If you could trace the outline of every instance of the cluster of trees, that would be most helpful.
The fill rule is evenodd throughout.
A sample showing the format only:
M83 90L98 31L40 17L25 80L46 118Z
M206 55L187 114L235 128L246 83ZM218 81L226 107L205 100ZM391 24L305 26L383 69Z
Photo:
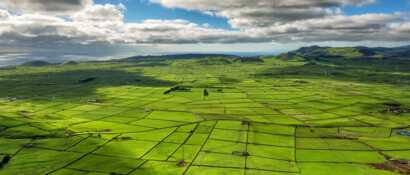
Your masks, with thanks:
M183 91L188 92L186 91L191 91L191 89L186 87L180 86L177 86L173 87L165 91L163 94L166 95L172 92L177 91Z
M6 155L6 157L5 155L0 163L0 168L1 168L5 165L11 160L11 156L10 155Z
M209 96L209 93L207 89L204 89L203 94L204 98L205 97Z
M180 86L176 86L174 87L173 87L163 92L164 95L170 94L172 92L177 91L181 91L186 92L191 91L191 89L186 87ZM209 95L209 93L207 89L204 89L203 91L203 95L204 97L208 97Z
M402 105L403 104L395 103L384 103L384 105L388 108L382 111L384 113L390 113L399 114L406 113L410 113L410 108L407 108Z

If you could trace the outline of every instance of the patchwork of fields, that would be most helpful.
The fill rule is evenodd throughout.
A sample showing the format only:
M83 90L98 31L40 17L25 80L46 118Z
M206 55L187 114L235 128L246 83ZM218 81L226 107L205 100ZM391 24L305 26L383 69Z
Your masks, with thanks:
M410 160L410 78L409 61L392 66L386 62L365 67L358 63L346 65L323 63L310 64L303 60L284 61L272 58L264 58L262 63L242 63L210 59L205 63L196 59L155 61L85 63L77 65L34 67L18 67L14 69L0 70L0 160L3 159L0 170L0 175L104 175L155 175L159 174L220 175L382 175L409 174L406 165L396 163ZM174 87L174 91L164 93Z

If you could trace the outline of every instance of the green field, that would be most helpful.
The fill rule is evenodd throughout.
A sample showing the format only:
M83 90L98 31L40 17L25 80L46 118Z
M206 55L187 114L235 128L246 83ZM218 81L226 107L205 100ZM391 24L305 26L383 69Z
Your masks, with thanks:
M0 160L11 156L10 160L1 164L0 175L160 175L164 174L209 175L390 175L404 173L400 169L394 170L377 169L372 165L385 163L392 160L410 160L410 136L401 133L410 133L410 59L381 60L339 59L329 60L281 59L273 57L264 57L262 62L246 62L229 58L178 59L92 62L75 65L50 65L39 67L22 66L0 70Z

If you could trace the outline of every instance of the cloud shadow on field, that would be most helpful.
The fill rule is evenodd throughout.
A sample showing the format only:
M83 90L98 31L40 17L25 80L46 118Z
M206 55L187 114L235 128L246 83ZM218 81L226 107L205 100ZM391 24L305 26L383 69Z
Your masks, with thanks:
M99 69L75 70L56 72L32 73L26 74L10 75L0 76L0 98L13 98L33 100L45 100L49 99L76 100L95 97L97 89L105 87L128 86L151 87L169 87L175 85L175 82L160 80L150 77L145 76L140 73L134 73L125 71L106 68Z
M325 59L321 60L308 61L305 65L291 66L280 68L272 68L260 73L256 74L256 78L286 78L317 79L325 79L365 83L370 83L392 85L408 85L410 82L410 60L377 60L361 59L357 60L341 59L337 60L331 59Z

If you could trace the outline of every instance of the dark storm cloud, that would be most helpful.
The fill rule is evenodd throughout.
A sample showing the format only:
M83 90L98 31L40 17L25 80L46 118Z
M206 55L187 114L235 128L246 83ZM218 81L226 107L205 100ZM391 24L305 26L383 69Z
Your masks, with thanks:
M92 5L92 0L2 0L4 1L0 2L0 7L2 7L8 10L16 12L25 13L57 13L55 14L67 13L77 11L82 9L86 7L87 6Z

